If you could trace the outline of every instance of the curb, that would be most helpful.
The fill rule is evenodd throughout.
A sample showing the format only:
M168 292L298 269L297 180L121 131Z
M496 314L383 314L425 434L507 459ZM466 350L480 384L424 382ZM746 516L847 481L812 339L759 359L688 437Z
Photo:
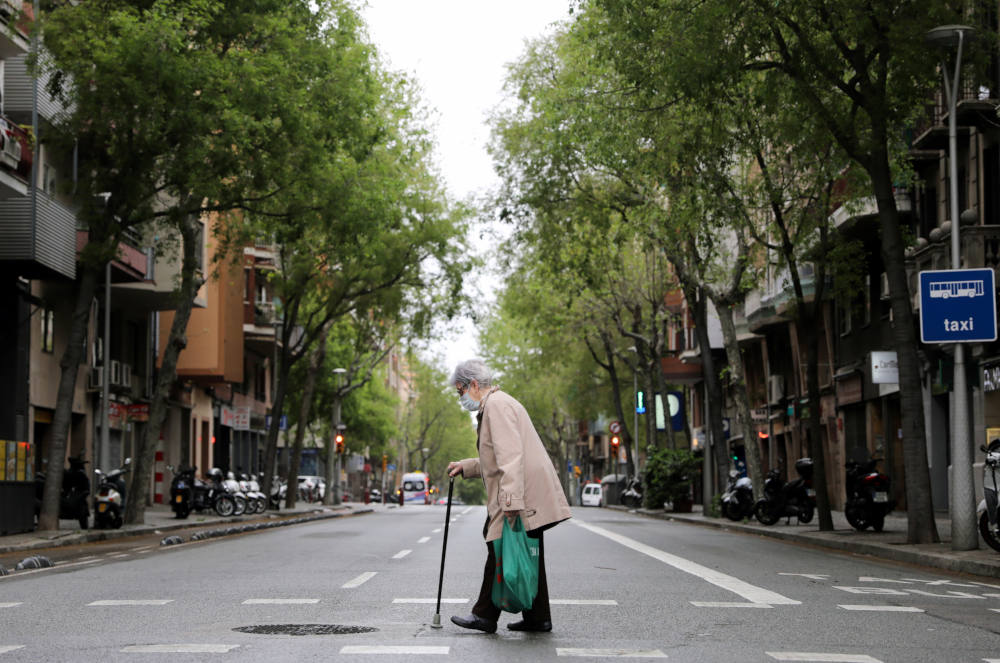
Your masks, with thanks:
M832 540L824 537L748 525L733 521L720 520L716 521L706 518L693 518L687 515L643 509L634 509L610 504L607 508L635 513L646 517L739 532L789 541L852 554L863 555L961 573L1000 578L1000 555L996 556L996 562L971 558L970 553L974 554L979 551L946 551L913 549L915 546L904 544L899 545L852 540ZM943 544L927 544L939 547Z
M246 519L239 517L216 520L211 522L199 524L188 521L178 521L163 525L142 525L133 529L103 530L91 530L70 534L58 539L33 541L29 543L10 545L0 545L0 554L12 553L52 548L131 537L205 526L228 524L231 526L208 531L217 531L223 533L211 535L214 537L254 530L326 519L373 512L372 508L353 509L347 506L336 510L322 509L302 512L300 517L283 518L276 511L264 518Z

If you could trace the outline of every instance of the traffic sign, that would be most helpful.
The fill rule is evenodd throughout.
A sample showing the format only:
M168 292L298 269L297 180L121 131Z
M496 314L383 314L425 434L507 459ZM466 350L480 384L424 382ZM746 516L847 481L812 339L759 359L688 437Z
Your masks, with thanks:
M612 421L609 425L609 431L613 434L619 434L621 431L621 426L620 422L616 421Z
M948 270L920 271L919 276L921 341L925 343L950 343L989 342L997 339L996 309L996 294L993 269L966 269L962 270Z

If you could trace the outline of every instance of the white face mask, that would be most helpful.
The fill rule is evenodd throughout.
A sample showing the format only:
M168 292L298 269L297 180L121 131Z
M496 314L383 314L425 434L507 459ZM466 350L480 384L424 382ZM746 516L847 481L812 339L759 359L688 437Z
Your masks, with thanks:
M469 411L474 412L478 411L480 406L480 402L472 399L472 398L467 391L460 398L460 403L463 407Z

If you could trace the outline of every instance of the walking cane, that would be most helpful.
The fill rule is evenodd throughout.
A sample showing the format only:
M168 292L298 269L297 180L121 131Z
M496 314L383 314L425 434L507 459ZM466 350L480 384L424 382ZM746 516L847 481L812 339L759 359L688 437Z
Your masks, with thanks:
M441 560L437 597L436 610L431 626L433 628L442 628L440 616L440 609L444 569L451 510L452 500L452 494L454 482L454 477L450 477L446 513Z

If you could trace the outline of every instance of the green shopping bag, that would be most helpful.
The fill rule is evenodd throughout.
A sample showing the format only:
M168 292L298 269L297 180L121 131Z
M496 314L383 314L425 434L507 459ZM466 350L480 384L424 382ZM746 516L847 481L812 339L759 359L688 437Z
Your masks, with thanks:
M498 608L507 612L518 613L531 608L538 591L539 540L527 537L520 515L512 528L504 517L502 537L493 542L496 559L496 571L491 596L493 604Z

